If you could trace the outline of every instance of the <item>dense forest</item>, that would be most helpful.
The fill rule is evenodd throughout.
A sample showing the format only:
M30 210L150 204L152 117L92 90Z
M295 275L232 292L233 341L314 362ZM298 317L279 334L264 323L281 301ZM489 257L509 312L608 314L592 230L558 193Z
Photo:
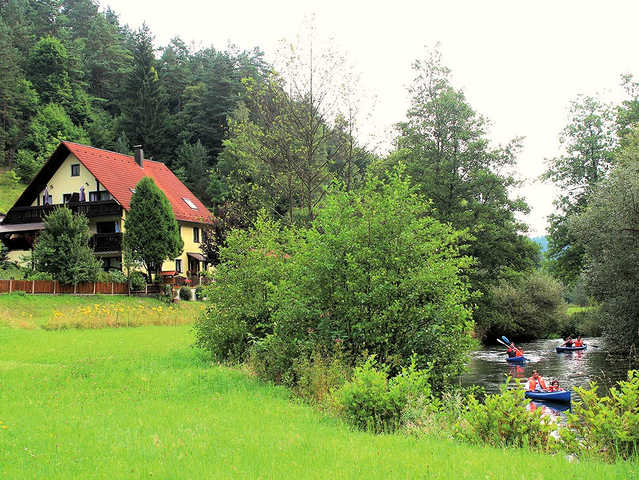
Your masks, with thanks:
M524 199L512 195L521 180L515 174L521 138L496 146L489 139L489 120L473 109L461 89L455 87L437 49L431 50L413 64L414 78L409 88L410 105L404 121L397 124L394 144L389 154L377 154L359 142L357 132L363 117L356 78L339 52L310 48L312 37L299 40L281 51L277 68L265 61L262 50L192 48L178 37L157 48L151 27L144 25L137 30L121 23L116 13L92 0L0 1L0 166L14 172L16 182L28 183L61 139L126 153L140 143L149 158L166 163L219 219L208 256L214 260L230 229L250 227L261 214L289 226L310 226L326 203L328 187L350 192L364 188L370 178L388 179L398 172L410 181L410 193L428 200L428 214L460 233L456 238L460 253L473 260L462 272L471 292L465 302L472 311L476 335L485 339L504 333L522 339L579 331L585 327L568 323L563 312L565 296L597 307L611 336L623 330L629 346L639 337L635 312L636 262L630 258L636 249L639 215L634 208L639 138L633 126L639 118L639 84L624 76L628 99L619 106L605 105L596 98L579 97L572 104L571 119L561 135L563 154L549 161L544 180L555 182L563 192L550 223L548 251L544 258L538 245L526 236L527 227L520 219L530 210Z

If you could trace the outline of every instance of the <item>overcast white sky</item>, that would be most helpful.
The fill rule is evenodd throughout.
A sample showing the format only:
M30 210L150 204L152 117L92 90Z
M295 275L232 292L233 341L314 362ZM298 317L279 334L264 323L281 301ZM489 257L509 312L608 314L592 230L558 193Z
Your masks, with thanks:
M454 85L464 90L472 106L492 121L491 138L499 144L515 136L526 136L519 161L520 175L531 180L522 190L533 210L526 220L533 235L543 234L546 228L546 218L552 211L552 187L531 182L544 171L544 160L559 153L558 133L566 123L568 103L578 94L599 95L608 100L617 101L623 97L619 75L639 71L638 40L635 20L639 17L639 2L618 0L580 1L565 0L526 2L513 0L377 1L320 0L315 2L275 0L259 1L216 1L102 0L103 6L110 5L120 16L121 21L137 29L145 20L155 35L157 45L165 45L174 35L198 45L223 49L229 41L242 48L262 47L270 61L280 39L294 39L305 17L314 14L319 37L332 37L346 52L360 74L363 87L377 96L376 108L367 130L387 139L392 136L392 125L404 118L408 103L406 87L412 79L411 62L424 54L425 47L440 42L444 62L452 71Z

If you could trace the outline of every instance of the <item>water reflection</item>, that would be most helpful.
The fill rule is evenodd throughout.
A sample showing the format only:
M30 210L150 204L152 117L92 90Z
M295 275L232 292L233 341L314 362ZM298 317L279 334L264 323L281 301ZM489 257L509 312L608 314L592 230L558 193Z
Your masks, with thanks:
M513 365L506 362L505 348L499 345L487 347L473 353L469 365L468 372L460 378L462 385L482 385L488 393L496 393L507 376L524 380L531 376L534 369L538 370L548 383L553 379L558 379L560 387L571 391L575 386L587 387L591 381L596 381L600 386L600 392L604 393L619 380L626 378L628 369L638 367L630 361L609 358L604 338L586 338L587 350L568 353L556 353L555 348L561 344L562 340L542 340L521 344L528 361L522 365Z

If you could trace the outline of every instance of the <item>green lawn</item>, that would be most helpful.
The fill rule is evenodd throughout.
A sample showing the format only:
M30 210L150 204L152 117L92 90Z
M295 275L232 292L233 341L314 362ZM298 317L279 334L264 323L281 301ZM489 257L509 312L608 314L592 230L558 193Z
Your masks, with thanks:
M27 186L20 183L16 184L10 181L9 174L7 170L0 168L0 213L6 213Z
M211 365L190 346L193 338L190 326L152 326L113 329L52 331L0 327L0 479L90 479L156 478L167 479L224 478L327 478L530 479L553 478L571 479L636 478L639 468L630 464L607 465L595 462L568 463L562 456L546 456L519 450L476 448L444 440L415 438L398 435L373 435L355 431L303 404L291 400L284 388L261 384L239 370Z

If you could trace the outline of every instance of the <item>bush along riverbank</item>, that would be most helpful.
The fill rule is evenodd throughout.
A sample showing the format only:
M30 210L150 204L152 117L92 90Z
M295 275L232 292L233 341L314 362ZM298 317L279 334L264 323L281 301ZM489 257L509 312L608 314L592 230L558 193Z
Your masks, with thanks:
M194 324L195 345L207 351L214 361L246 364L259 379L287 386L303 398L347 422L356 429L377 433L404 431L416 434L430 434L480 445L527 447L544 452L573 451L590 431L576 432L574 438L551 435L557 426L549 424L539 411L529 413L523 389L504 386L500 394L483 396L478 390L464 390L452 386L463 370L473 344L473 297L467 275L474 261L463 253L467 232L457 231L429 216L430 207L397 172L384 181L373 179L357 192L328 191L324 207L307 227L287 226L261 215L251 229L231 231L220 251L220 260L213 283L202 289L208 305ZM609 460L637 457L620 449L616 455L602 457ZM615 415L638 415L635 411L621 408ZM618 435L635 437L636 433L631 429ZM595 448L584 451L590 455L599 455ZM632 376L630 390L639 388Z
M566 422L559 424L553 416L544 416L542 408L530 409L530 399L525 398L523 386L508 379L501 387L499 393L483 395L479 388L470 389L450 388L434 393L429 384L429 371L416 369L414 360L396 376L388 377L389 368L370 357L350 372L338 356L331 358L315 353L310 359L297 365L295 372L299 380L293 391L307 401L341 418L356 429L377 433L401 432L412 435L452 439L477 446L486 445L497 447L522 447L545 453L562 454L590 460L595 459L611 462L624 461L639 462L639 371L629 370L627 380L621 381L605 396L598 396L595 382L588 389L576 388L575 392L581 399L572 403L572 412L566 412ZM263 365L250 362L249 366L259 376L263 376Z

